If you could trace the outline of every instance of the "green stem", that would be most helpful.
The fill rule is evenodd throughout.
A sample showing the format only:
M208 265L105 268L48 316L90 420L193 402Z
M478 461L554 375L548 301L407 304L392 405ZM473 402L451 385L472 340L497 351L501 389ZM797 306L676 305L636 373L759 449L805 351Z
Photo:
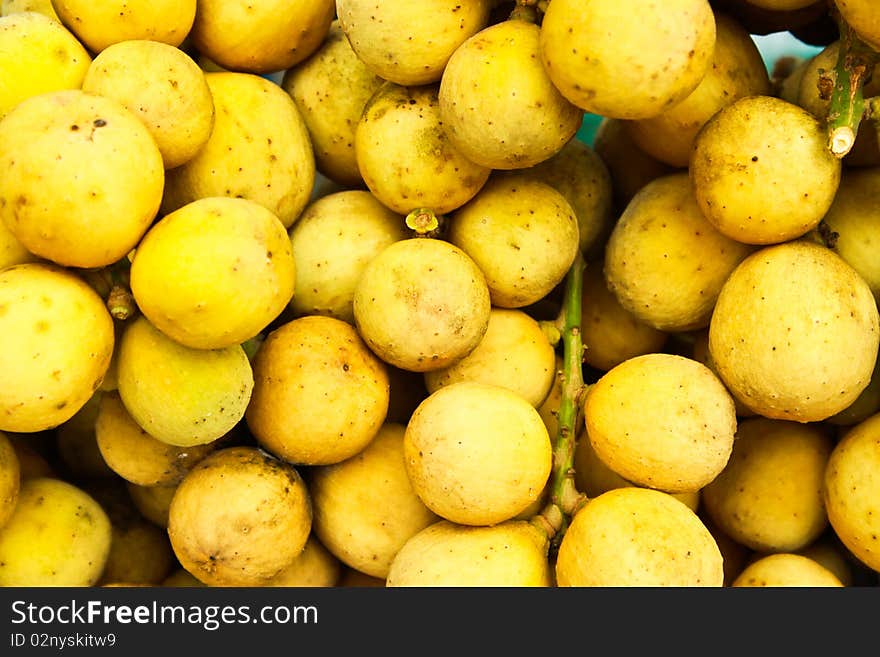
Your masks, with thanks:
M562 392L557 416L558 428L554 441L553 464L550 486L550 499L547 505L532 522L545 530L553 542L558 543L565 531L571 518L587 499L577 490L574 479L574 459L577 431L581 418L580 409L582 396L585 388L583 378L583 346L581 334L581 316L583 277L586 265L582 255L579 251L567 275L561 318L561 338L563 347Z
M849 153L853 146L860 124L866 113L866 104L863 95L863 89L880 57L879 53L863 42L841 16L835 12L840 34L838 59L835 67L830 107L827 116L828 148L835 157L842 158Z

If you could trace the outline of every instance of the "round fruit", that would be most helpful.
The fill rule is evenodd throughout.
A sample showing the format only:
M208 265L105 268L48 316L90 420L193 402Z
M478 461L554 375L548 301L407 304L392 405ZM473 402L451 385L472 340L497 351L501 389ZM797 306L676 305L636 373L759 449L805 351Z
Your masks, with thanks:
M842 587L843 585L833 573L813 559L802 555L789 553L775 553L760 558L745 567L730 585L734 587Z

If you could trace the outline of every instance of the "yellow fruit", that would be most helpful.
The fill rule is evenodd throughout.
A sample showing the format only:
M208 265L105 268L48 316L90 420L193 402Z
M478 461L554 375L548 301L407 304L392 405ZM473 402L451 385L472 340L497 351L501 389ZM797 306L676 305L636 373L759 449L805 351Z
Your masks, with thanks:
M18 502L12 515L0 531L0 586L89 586L97 584L109 554L111 543L111 525L107 514L94 498L80 488L62 480L51 478L36 478L22 482Z
M569 101L588 112L612 118L637 119L655 116L684 100L697 87L711 65L716 37L714 14L708 0L667 0L661 3L645 0L621 3L617 0L553 0L547 9L541 25L541 58L553 83Z
M439 89L439 112L445 131L453 145L469 160L488 168L506 170L531 167L555 155L577 133L583 118L583 111L565 99L551 81L540 61L539 44L541 27L523 20L509 19L485 28L465 41L452 55L442 76Z
M124 582L130 585L159 585L169 573L174 562L174 557L167 533L147 520L135 519L128 519L121 522L113 522L110 552L101 577L103 583Z
M221 349L210 350L185 347L164 335L142 315L127 325L120 342L118 356L118 393L125 407L139 426L156 439L182 448L209 443L221 437L242 419L253 390L253 374L250 363L243 349L237 345Z
M226 0L199 0L191 35L194 47L225 69L254 73L270 73L287 69L307 58L320 46L334 17L334 0L310 0L306 2L287 2L283 0L264 0L258 3L230 2Z
M551 446L546 427L536 409L519 395L499 386L465 381L443 387L424 400L414 412L406 428L404 447L406 466L413 488L425 505L444 519L463 525L492 525L513 518L536 500L542 493L551 471Z
M255 336L280 314L292 297L295 284L295 264L288 234L278 217L257 202L244 199L213 197L194 201L163 217L150 228L138 246L132 260L130 276L132 293L139 309L155 327L182 345L197 349L221 349L240 344Z
M149 521L162 528L168 528L169 510L177 485L145 487L127 482L126 486L135 508Z
M312 468L307 479L314 512L313 531L327 549L346 565L372 576L384 579L396 554L409 538L439 519L418 498L409 480L404 459L404 425L386 423L368 445L356 455L340 463Z
M104 0L98 3L87 0L52 0L54 8L62 22L93 52L99 53L110 45L123 41L140 39L160 42L175 46L181 45L191 29L196 13L197 0Z
M400 550L392 563L386 583L387 587L548 587L552 585L552 571L547 559L549 545L546 536L526 521L512 520L489 527L473 527L457 525L444 520L431 525L411 538Z
M75 274L51 265L33 263L12 266L0 272L0 340L4 346L0 359L0 371L16 374L5 378L0 387L0 431L33 432L56 427L69 419L86 404L100 384L107 370L114 347L113 321L100 297Z
M592 499L575 514L560 543L555 569L558 585L564 587L607 586L613 587L648 586L721 587L724 579L722 556L715 539L695 513L684 504L667 493L643 488L626 487L611 490Z
M34 254L66 266L94 268L111 264L126 256L142 237L155 217L161 202L164 179L162 157L154 139L141 121L118 101L76 90L67 90L42 94L21 102L0 121L0 217L19 242Z
M0 0L0 15L5 16L15 13L28 12L35 12L40 13L60 22L51 0Z
M407 370L422 372L445 367L467 355L475 348L487 330L491 306L489 290L484 274L473 260L462 249L444 240L411 238L394 242L379 253L365 266L354 292L353 311L358 332L373 352L388 364Z
M777 553L762 557L745 567L731 584L732 587L842 587L843 585L833 573L813 559L802 555L789 553Z
M743 261L727 280L718 298L709 329L709 350L717 372L731 393L752 411L769 418L807 422L823 420L848 407L868 385L875 365L880 339L877 308L869 287L853 268L830 250L807 241L793 241L760 249Z
M733 400L718 377L702 363L678 355L657 353L631 358L610 370L588 389L584 403L584 417L590 441L599 458L613 471L636 484L669 492L696 491L712 481L724 468L731 454L737 424Z
M341 575L342 563L311 533L302 551L294 560L292 564L283 569L275 576L266 582L265 586L278 587L336 587Z
M155 140L163 159L165 169L170 169L189 161L206 143L211 134L214 117L213 100L202 71L191 57L178 48L161 42L145 40L128 40L105 48L92 62L82 83L83 91L117 100L142 120Z
M0 530L4 526L13 513L18 499L21 481L24 479L18 456L17 451L6 435L0 432Z
M828 462L824 477L824 501L830 523L836 535L852 554L874 571L880 572L880 514L877 503L880 498L880 476L878 472L880 457L880 415L876 414L848 430L835 447Z
M315 178L315 160L307 128L292 98L276 84L256 74L232 72L205 73L215 111L213 128L209 139L193 158L168 172L161 212L167 214L195 200L213 196L239 197L258 202L274 213L288 229L293 224L309 201Z
M833 444L829 434L818 426L763 418L751 418L739 424L730 460L724 470L702 489L704 510L722 530L737 542L759 552L792 552L802 549L817 538L826 528L828 521L822 497L824 473Z
M246 412L247 425L261 446L278 457L295 464L324 465L340 462L360 452L374 437L385 419L389 402L389 383L385 364L368 349L354 327L342 320L320 316L307 316L287 322L269 334L257 353L254 362L254 390Z
M206 584L216 586L261 586L293 563L305 546L311 527L311 507L308 490L295 468L252 447L231 447L216 452L199 463L184 479L175 491L170 508L168 534L175 554L183 567Z
M0 20L0 77L3 81L0 91L0 119L23 100L52 91L79 88L91 62L90 54L70 31L57 21L41 13L32 12L14 13L4 11L4 16ZM53 53L52 57L45 56L49 52Z

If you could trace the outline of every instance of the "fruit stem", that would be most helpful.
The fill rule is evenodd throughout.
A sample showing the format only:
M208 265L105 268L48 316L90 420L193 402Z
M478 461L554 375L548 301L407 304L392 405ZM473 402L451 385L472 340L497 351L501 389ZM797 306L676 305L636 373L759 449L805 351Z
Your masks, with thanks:
M416 237L439 237L445 225L444 216L438 215L430 208L416 208L409 213L405 219L406 226L414 232Z
M557 415L558 428L554 443L549 502L533 521L535 525L547 531L552 543L558 544L564 534L570 519L586 501L586 496L577 490L574 478L574 459L577 431L581 418L580 410L582 397L585 390L583 375L583 346L580 326L583 279L586 264L579 250L567 275L561 316L563 320L560 330L563 347L562 389L560 403Z
M833 11L840 35L839 53L833 75L833 88L831 92L831 102L827 116L828 147L832 154L839 159L848 154L853 147L860 123L865 116L867 107L863 95L863 87L871 75L880 55L878 52L862 41L838 12ZM820 76L820 86L828 82Z

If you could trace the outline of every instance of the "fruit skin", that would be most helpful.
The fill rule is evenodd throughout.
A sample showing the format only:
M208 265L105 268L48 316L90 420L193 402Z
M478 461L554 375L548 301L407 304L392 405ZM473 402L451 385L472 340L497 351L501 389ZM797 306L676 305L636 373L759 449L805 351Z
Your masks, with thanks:
M92 52L99 53L112 44L133 39L142 39L160 42L173 46L180 46L190 31L196 14L197 0L113 0L97 3L86 0L52 0L53 6L60 19Z
M289 232L296 273L294 293L289 306L296 316L317 314L333 317L354 324L353 300L355 289L366 265L387 246L408 237L404 217L390 210L366 190L351 189L330 193L316 199L308 205Z
M343 564L311 533L302 551L293 562L263 585L272 587L333 587L337 585L341 576Z
M836 535L854 556L874 571L880 572L880 513L877 508L880 492L880 414L875 414L847 431L835 447L828 462L824 477L824 501L830 523Z
M699 84L710 66L716 38L714 15L707 0L667 0L661 3L645 0L621 3L616 0L553 0L544 15L541 27L541 57L550 79L568 100L585 111L611 118L638 119L655 116L685 99Z
M469 160L485 167L501 170L522 169L538 164L559 152L568 141L574 137L583 120L583 111L566 100L548 78L539 58L540 27L527 21L510 19L483 29L463 43L451 57L440 81L439 94L440 117L450 141Z
M514 309L492 308L487 331L480 343L465 357L446 368L429 371L424 374L427 391L432 393L447 385L461 381L475 381L504 387L518 394L538 409L548 395L556 375L555 351L538 322L524 311Z
M0 531L0 586L90 586L95 584L101 576L111 545L111 525L106 512L94 498L79 487L65 481L53 478L36 478L23 481L14 513Z
M296 270L288 233L278 217L259 203L245 199L222 197L211 197L194 201L165 216L152 225L137 247L131 263L130 280L131 290L140 310L156 328L180 344L195 349L221 349L241 344L259 333L276 318L291 300L295 288Z
M840 12L843 18L856 32L863 40L875 49L880 49L880 20L876 12L876 5L869 0L833 0L833 3Z
M310 470L307 481L313 504L313 532L333 555L346 565L374 577L385 579L395 556L409 538L440 519L418 499L409 480L404 461L404 425L387 422L364 449L349 459L333 465L315 467Z
M317 170L336 183L349 188L360 187L363 182L358 166L354 146L355 130L366 103L385 80L370 71L354 52L336 19L332 24L323 43L315 53L306 60L286 70L280 85L294 100L307 126L314 149Z
M29 12L35 12L40 13L59 22L60 22L51 0L0 0L0 15L9 15L14 13Z
M382 78L400 85L411 86L430 84L440 79L450 57L465 40L487 25L492 2L488 0L472 0L466 3L455 0L423 0L417 3L403 1L387 2L379 4L365 0L337 0L336 7L339 23L354 51L369 69Z
M113 321L102 300L90 287L71 271L50 264L30 263L10 267L0 271L0 335L4 348L0 354L0 371L16 374L0 384L0 431L35 432L56 427L71 418L86 404L100 384L107 370L114 347Z
M367 446L379 430L386 417L390 393L386 365L368 348L351 324L331 317L307 316L287 322L269 334L257 353L254 362L254 390L246 412L246 422L253 435L264 449L288 462L313 466L337 463L355 455Z
M291 97L275 83L255 74L225 71L204 74L214 103L215 116L211 136L197 154L184 164L168 172L161 209L162 215L167 214L195 200L213 196L239 197L258 202L274 213L288 229L293 224L309 201L315 182L315 159L307 127Z
M820 121L804 109L781 99L769 96L748 96L724 107L709 119L695 139L690 159L689 172L697 202L705 217L722 233L735 240L749 244L764 245L784 242L803 236L818 224L831 205L841 180L842 164L827 148L827 132Z
M255 448L242 446L225 448L214 453L196 465L176 489L169 510L168 534L175 554L183 567L203 582L212 586L261 586L293 563L303 550L311 530L312 515L310 498L305 484L295 468Z
M400 550L392 563L386 583L386 587L548 587L552 585L552 572L547 559L549 544L545 535L529 523L521 520L511 520L489 527L468 527L442 520L414 535Z
M695 330L708 326L717 297L728 276L755 248L720 233L704 216L695 199L687 173L676 173L653 180L636 193L615 225L606 245L604 267L606 283L622 307L644 323L666 333Z
M730 587L843 587L842 582L829 570L811 558L802 555L789 553L776 553L762 557L746 566L732 582Z
M589 387L583 404L585 425L593 448L598 456L612 471L638 485L675 493L697 491L715 478L724 468L731 454L737 424L733 400L719 379L709 368L694 360L673 354L655 353L634 357L616 366Z
M466 381L446 386L431 394L417 407L407 425L404 440L404 453L407 471L414 490L427 507L446 520L463 525L493 525L513 518L540 497L550 476L552 453L548 431L536 409L519 395L499 386Z
M447 239L468 254L484 274L494 307L521 308L536 302L545 297L562 281L575 258L579 245L577 218L571 206L562 194L546 184L521 175L510 175L489 180L471 201L452 214Z
M828 520L822 497L824 475L833 444L829 433L816 425L753 417L739 423L731 457L725 469L702 489L703 508L718 526L734 540L758 552L792 552L800 550L816 540L827 526Z
M0 431L0 531L12 515L19 497L20 485L23 479L22 471L16 449L5 434Z
M75 89L45 93L22 101L0 121L0 218L21 244L34 254L62 265L80 268L97 268L112 264L126 256L147 230L159 210L165 178L162 157L154 139L141 121L118 101Z
M877 307L868 285L851 266L827 248L804 239L763 248L746 258L729 277L720 293L709 328L709 352L718 374L732 394L749 409L768 418L806 422L821 421L848 407L868 385L874 368L880 342Z
M170 169L189 161L204 146L211 134L214 120L213 100L202 71L191 57L177 47L150 40L128 40L105 48L92 62L82 82L82 91L116 99L141 119L155 140L163 159L164 167Z
M153 326L145 316L141 315L128 324L120 342L118 356L118 393L124 405L138 425L158 440L180 447L188 447L212 442L230 431L244 415L253 390L254 382L251 366L244 350L238 345L216 350L194 349L180 345Z
M555 569L558 587L602 586L648 586L721 587L724 579L722 556L715 539L695 513L684 504L667 493L639 487L625 487L611 490L591 499L575 514L560 544Z
M447 241L421 238L410 238L392 243L373 258L365 268L354 292L353 309L357 330L371 350L387 363L405 370L422 372L445 367L465 356L475 348L487 330L491 307L490 295L484 274L473 260L461 249Z
M754 95L771 95L771 86L767 70L759 50L746 29L731 17L715 12L716 41L711 65L695 90L683 100L655 117L625 123L634 142L652 156L672 166L683 168L687 167L693 142L700 129L717 111L743 97Z
M225 69L250 73L271 73L291 68L311 55L321 44L326 35L334 16L334 0L310 0L306 2L287 2L283 0L267 0L250 4L220 0L200 0L190 36L197 50Z
M436 84L406 88L386 81L365 104L355 132L355 148L357 163L364 182L376 198L392 210L404 216L419 208L428 208L436 214L446 214L459 208L472 198L488 180L491 170L468 159L455 145L442 120Z
M3 80L3 86L0 90L0 119L22 101L28 98L53 91L69 89L79 89L92 59L90 54L71 32L57 21L40 12L8 13L0 19L0 76ZM46 57L47 52L55 53L54 57Z

